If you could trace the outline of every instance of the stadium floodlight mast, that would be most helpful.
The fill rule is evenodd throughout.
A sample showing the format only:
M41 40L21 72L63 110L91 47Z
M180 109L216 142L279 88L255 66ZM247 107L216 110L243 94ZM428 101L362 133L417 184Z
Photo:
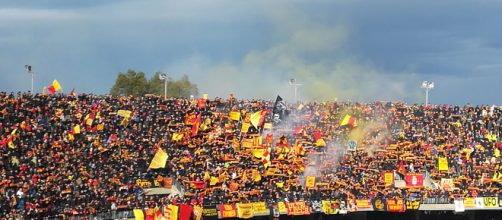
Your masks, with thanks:
M434 87L434 82L424 81L423 80L421 87L421 88L425 90L426 96L425 102L425 106L428 106L429 94L429 90L432 90Z
M289 85L295 86L294 87L294 101L296 104L297 100L297 90L299 86L302 86L302 84L297 83L295 78L291 78L289 81Z
M164 80L164 99L167 99L167 81L168 79L167 74L163 73L160 73L159 75L159 79L162 80Z
M26 70L28 74L31 74L31 93L34 94L34 72L32 70L32 66L30 64L26 64L25 66L25 70Z

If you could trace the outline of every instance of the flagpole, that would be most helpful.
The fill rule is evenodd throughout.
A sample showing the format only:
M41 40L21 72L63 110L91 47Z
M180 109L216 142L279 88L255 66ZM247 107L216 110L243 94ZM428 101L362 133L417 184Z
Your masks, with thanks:
M296 83L296 79L295 78L291 78L289 81L289 85L295 86L294 87L294 102L297 103L297 91L298 87L302 85L303 84Z
M164 80L164 98L166 101L167 97L167 81L168 79L167 74L161 73L159 75L159 79L162 80Z
M25 69L29 75L30 73L31 75L31 93L34 94L34 72L32 70L32 66L28 64L26 66L25 64Z

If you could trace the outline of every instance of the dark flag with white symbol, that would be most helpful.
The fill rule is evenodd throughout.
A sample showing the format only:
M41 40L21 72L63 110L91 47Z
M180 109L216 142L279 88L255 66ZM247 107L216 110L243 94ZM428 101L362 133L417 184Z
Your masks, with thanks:
M275 102L273 110L273 120L274 124L277 124L281 122L285 119L287 108L286 104L282 98L278 95Z

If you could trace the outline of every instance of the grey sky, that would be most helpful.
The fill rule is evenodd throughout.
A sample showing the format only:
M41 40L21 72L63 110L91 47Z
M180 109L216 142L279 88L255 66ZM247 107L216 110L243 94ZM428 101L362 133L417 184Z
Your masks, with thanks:
M305 84L298 90L303 99L376 100L401 100L411 103L423 101L423 92L419 87L422 80L434 80L437 86L431 93L432 103L477 104L502 104L501 88L502 76L502 1L363 1L357 0L327 1L178 1L164 0L142 1L0 1L0 89L7 91L29 90L30 86L29 76L24 72L24 64L32 64L36 73L36 92L57 78L67 93L73 88L78 92L107 93L114 81L117 73L129 69L145 71L149 77L156 71L165 71L176 79L185 73L197 84L202 93L209 93L210 97L227 95L233 93L240 97L273 99L277 93L288 99L292 98L292 88L287 85L287 79L294 77Z

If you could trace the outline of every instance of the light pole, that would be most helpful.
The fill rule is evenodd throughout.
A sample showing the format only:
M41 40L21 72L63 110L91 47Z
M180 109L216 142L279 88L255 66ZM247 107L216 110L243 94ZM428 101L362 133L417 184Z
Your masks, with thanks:
M296 83L296 79L295 78L291 78L289 81L289 85L295 86L294 87L294 101L296 104L297 100L297 91L298 87L302 85L303 84Z
M426 95L425 104L426 108L428 106L429 94L429 90L432 90L434 87L434 82L424 81L423 80L421 87L421 88L425 90Z
M164 99L167 99L167 74L161 73L160 75L159 73L159 78L160 80L164 80Z
M34 72L32 70L32 66L28 64L26 66L25 64L25 69L29 75L30 73L31 75L31 93L34 94Z

